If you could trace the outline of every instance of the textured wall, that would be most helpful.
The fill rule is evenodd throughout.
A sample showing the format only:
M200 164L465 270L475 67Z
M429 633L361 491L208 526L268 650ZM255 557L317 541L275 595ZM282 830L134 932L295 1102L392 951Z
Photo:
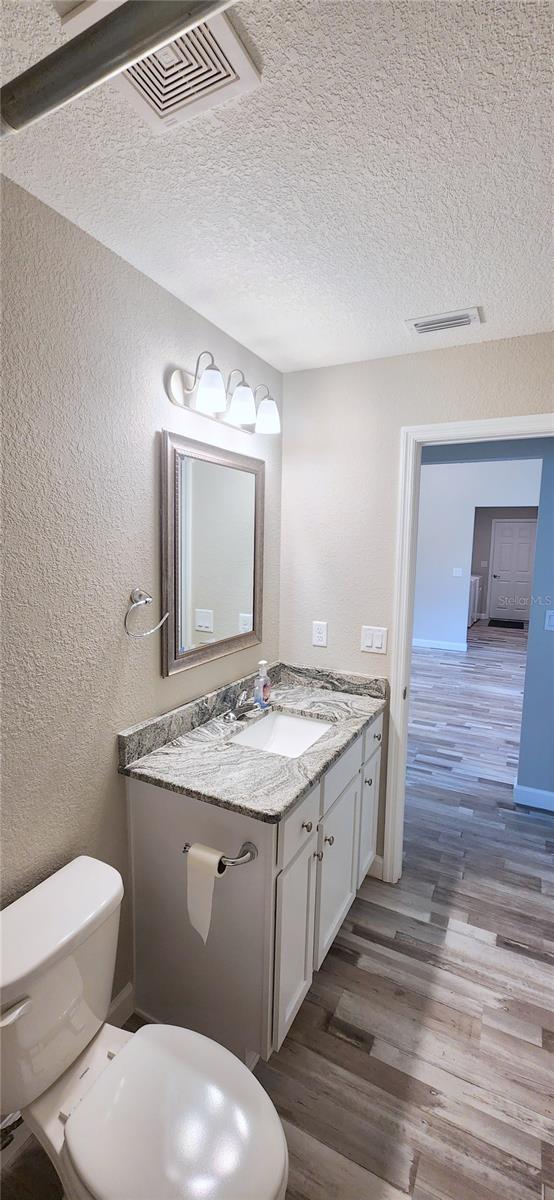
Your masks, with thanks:
M124 783L116 773L116 731L252 671L261 655L271 660L278 654L278 614L281 439L257 438L178 411L166 399L161 379L169 364L191 366L201 348L210 347L222 368L241 367L254 384L265 380L279 398L280 376L266 365L89 236L9 182L3 195L4 412L5 688L3 798L3 901L13 898L79 852L90 852L127 871ZM163 428L266 459L264 644L167 679L160 677L160 636L141 643L128 641L121 623L131 586L140 583L155 595L151 615L157 620L160 592L159 543L159 432ZM122 934L117 986L131 977L128 911Z
M388 675L388 657L359 652L361 624L391 625L396 525L400 429L404 425L551 411L551 336L543 334L294 374L285 377L285 418L283 491L281 622L281 656L287 661ZM311 648L311 622L315 617L329 621L329 644L326 650Z

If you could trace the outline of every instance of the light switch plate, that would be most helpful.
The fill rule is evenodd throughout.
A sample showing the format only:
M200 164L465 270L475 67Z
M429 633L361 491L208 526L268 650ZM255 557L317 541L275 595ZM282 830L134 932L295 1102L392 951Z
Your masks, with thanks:
M361 651L368 652L385 654L387 650L387 628L379 627L362 626L361 631Z
M327 647L327 621L313 621L312 626L312 645L319 647Z
M546 610L545 617L545 622L544 626L545 630L550 631L554 631L554 609Z
M462 577L463 573L463 572L462 568L458 567L454 567L452 571L453 576L456 577Z
M203 632L213 632L214 626L213 610L203 609L195 609L195 630Z

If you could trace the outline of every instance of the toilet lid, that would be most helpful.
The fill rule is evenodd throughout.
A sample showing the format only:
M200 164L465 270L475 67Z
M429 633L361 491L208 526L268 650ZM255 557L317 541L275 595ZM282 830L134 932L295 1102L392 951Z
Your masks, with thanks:
M150 1025L142 1027L121 1049L68 1118L65 1127L65 1144L70 1160L84 1186L96 1200L273 1200L279 1195L287 1169L287 1151L282 1126L272 1102L249 1070L231 1053L213 1041L191 1031L172 1026Z

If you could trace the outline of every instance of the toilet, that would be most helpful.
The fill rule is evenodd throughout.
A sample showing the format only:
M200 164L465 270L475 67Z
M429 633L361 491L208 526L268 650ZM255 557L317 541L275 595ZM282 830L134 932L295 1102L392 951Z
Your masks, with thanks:
M63 1185L66 1200L283 1200L287 1186L288 1154L282 1126L272 1102L249 1070L230 1052L212 1040L182 1027L151 1024L132 1034L106 1023L111 995L123 886L120 874L109 865L81 855L4 910L1 919L0 1031L2 1062L2 1112L19 1111L48 1154Z

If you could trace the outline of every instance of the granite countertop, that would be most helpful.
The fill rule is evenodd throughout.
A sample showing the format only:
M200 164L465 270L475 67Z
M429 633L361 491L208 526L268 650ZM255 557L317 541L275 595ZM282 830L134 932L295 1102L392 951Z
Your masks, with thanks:
M271 705L273 710L320 719L333 725L316 742L296 759L235 744L231 740L254 720L264 720L264 715L230 724L217 715L132 762L121 765L120 770L130 777L268 822L277 822L318 782L322 775L385 707L385 695L355 694L326 686L310 686L303 679L288 686L276 686L272 692Z

